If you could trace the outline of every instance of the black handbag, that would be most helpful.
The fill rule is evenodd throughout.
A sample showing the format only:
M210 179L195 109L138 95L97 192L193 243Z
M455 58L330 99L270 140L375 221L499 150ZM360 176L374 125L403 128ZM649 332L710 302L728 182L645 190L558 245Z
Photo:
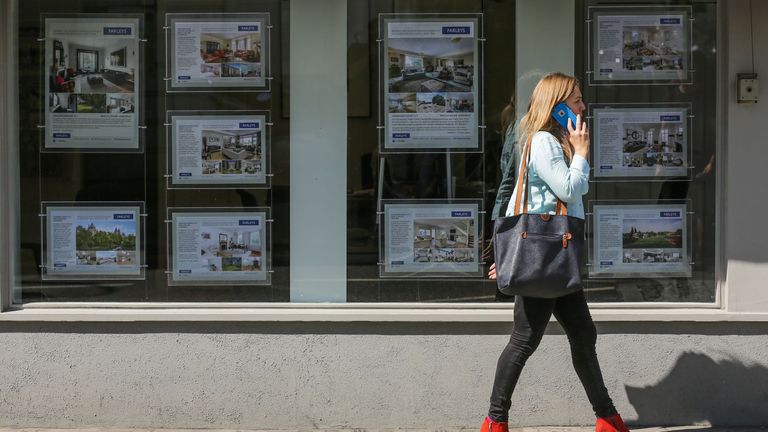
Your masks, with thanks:
M526 144L522 157L521 167L517 182L514 215L496 219L493 233L494 251L498 289L504 294L543 298L553 298L569 294L582 289L581 271L583 262L584 240L584 220L567 215L567 205L558 199L555 214L528 214L528 192L529 188L528 167L532 142Z

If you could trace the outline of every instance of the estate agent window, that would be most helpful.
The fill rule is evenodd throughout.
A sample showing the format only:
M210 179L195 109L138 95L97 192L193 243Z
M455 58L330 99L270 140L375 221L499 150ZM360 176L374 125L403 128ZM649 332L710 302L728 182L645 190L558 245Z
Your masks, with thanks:
M16 303L67 302L291 302L291 248L302 248L302 238L290 238L290 121L289 35L291 2L286 0L216 1L149 0L83 1L71 4L43 0L18 4L21 250L22 280L13 297ZM347 71L347 155L346 241L346 302L399 302L490 303L499 300L494 283L486 278L493 208L502 174L501 159L506 137L501 114L511 97L527 98L516 85L520 77L542 71L522 70L516 59L520 51L545 49L543 40L516 40L517 1L348 0L347 63L334 65ZM572 12L575 31L569 51L587 103L592 146L587 221L586 293L590 302L623 303L691 302L706 305L717 301L715 210L717 206L715 163L717 55L716 3L578 0Z

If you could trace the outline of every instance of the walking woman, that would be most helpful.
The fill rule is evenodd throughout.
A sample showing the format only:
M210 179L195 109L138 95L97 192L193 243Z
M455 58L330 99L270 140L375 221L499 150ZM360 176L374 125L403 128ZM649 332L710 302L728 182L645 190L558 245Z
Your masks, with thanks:
M519 123L517 130L521 150L530 143L530 160L527 164L528 176L527 207L530 214L555 214L558 199L566 205L568 215L584 219L583 195L587 194L590 167L587 161L590 147L588 130L581 117L585 109L577 78L560 73L549 73L541 79L533 91L528 110ZM553 314L563 328L569 340L573 365L596 415L596 432L629 432L616 410L604 384L595 349L597 334L582 289L573 293L554 298L515 296L513 329L509 342L499 357L491 395L489 412L481 428L481 432L507 432L511 396L525 364L540 343L550 318ZM575 126L569 119L567 131L552 117L553 107L564 101L577 117ZM507 206L506 215L514 215L515 197L522 192L518 183ZM489 270L489 278L496 279L495 263Z

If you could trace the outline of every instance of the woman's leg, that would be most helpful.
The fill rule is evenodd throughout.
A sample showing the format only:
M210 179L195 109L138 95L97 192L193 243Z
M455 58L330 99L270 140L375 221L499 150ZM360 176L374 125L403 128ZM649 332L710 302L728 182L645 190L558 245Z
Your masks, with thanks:
M583 291L578 292L557 298L554 307L554 314L566 333L570 344L573 365L586 392L589 400L597 417L609 417L615 415L617 412L605 386L596 353L597 332L588 308Z
M555 303L554 299L544 299L516 296L514 307L514 319L513 330L509 342L498 359L496 373L490 401L489 417L496 422L507 422L511 401L511 395L527 360L539 344L548 324Z

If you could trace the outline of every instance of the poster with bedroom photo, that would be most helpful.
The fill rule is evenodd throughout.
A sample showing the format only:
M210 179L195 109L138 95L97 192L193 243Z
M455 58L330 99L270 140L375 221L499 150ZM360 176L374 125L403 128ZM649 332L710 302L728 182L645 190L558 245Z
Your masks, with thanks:
M394 15L382 20L383 47L382 51L383 101L384 134L383 151L424 151L450 149L479 150L479 116L480 106L478 87L481 74L478 52L478 18L454 18L449 20L433 18L399 18Z
M204 90L210 88L230 90L265 88L268 59L268 44L265 37L268 24L268 14L167 14L168 42L170 68L169 91Z
M114 18L82 16L74 18L45 17L45 115L46 121L44 145L45 149L139 150L139 123L141 54L139 44L140 18Z

